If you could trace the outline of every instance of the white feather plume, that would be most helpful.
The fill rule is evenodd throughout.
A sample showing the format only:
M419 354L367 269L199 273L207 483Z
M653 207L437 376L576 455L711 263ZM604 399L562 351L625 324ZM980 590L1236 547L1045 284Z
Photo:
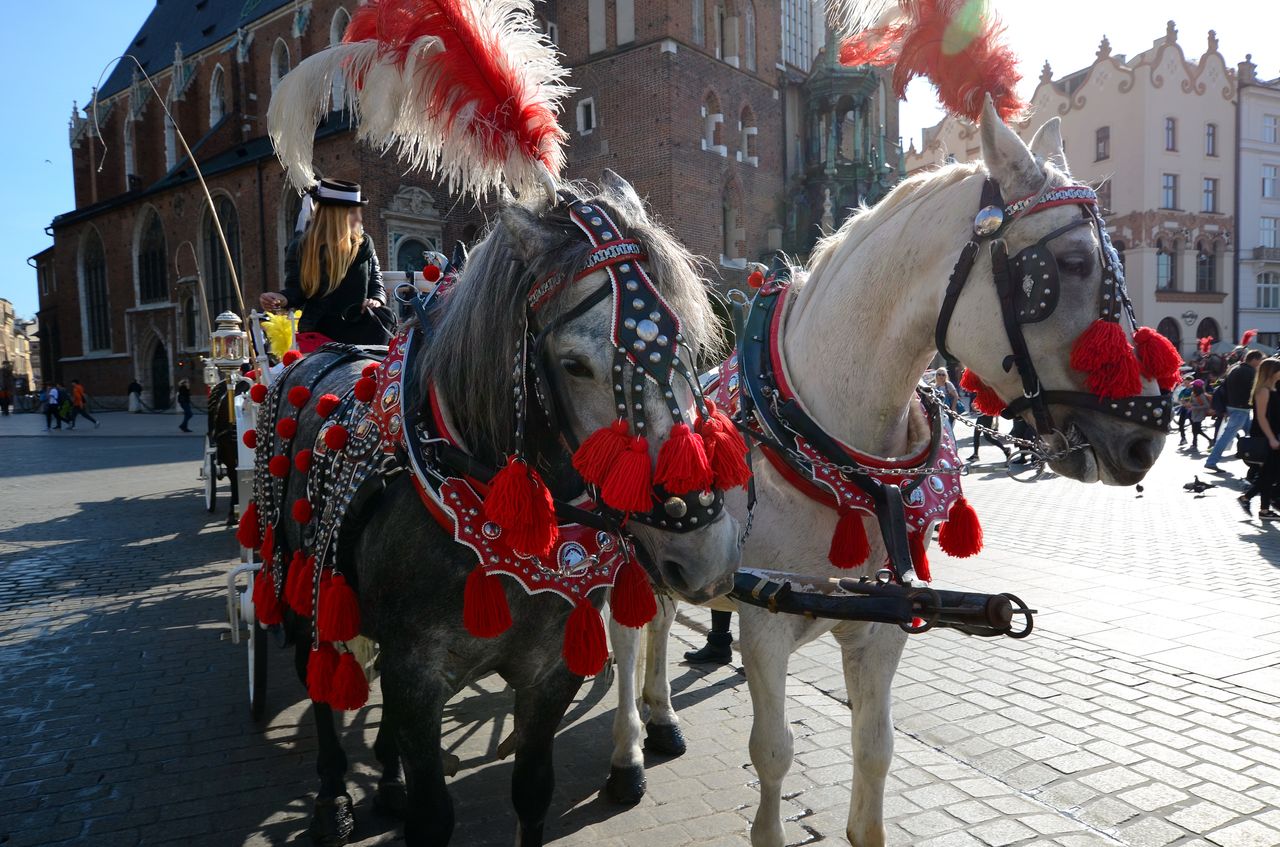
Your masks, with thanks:
M899 0L826 0L827 18L830 25L839 35L848 36L860 31L889 24L902 15Z

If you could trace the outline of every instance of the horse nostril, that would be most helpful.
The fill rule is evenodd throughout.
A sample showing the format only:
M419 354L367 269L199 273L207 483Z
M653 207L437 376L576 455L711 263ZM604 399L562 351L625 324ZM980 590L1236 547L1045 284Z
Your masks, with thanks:
M1144 471L1153 466L1159 453L1155 438L1143 435L1131 440L1124 451L1124 457L1130 469Z
M661 571L663 577L667 583L668 587L679 592L689 592L691 588L683 567L680 563L670 560L663 560Z

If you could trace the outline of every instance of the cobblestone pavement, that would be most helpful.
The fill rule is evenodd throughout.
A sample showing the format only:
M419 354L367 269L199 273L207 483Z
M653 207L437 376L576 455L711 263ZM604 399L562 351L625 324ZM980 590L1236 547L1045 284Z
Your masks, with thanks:
M1171 443L1142 493L1051 479L1027 486L978 468L965 484L986 525L987 550L977 563L934 558L934 572L943 587L1014 591L1042 611L1035 635L1018 643L931 632L910 641L895 688L896 752L886 803L890 844L926 847L1084 845L1274 847L1280 840L1280 530L1245 518L1233 500L1237 479L1208 475ZM34 415L0 420L0 746L0 846L71 843L220 845L304 843L314 781L314 734L287 652L271 658L268 718L255 726L246 709L245 650L228 642L222 587L235 544L220 515L206 515L195 487L201 440L175 435L170 417L114 414L98 430L46 435ZM751 714L745 678L735 665L710 671L674 665L672 682L691 751L679 760L650 759L648 797L635 809L614 808L597 796L608 768L612 694L604 677L585 685L557 741L557 786L548 837L557 845L743 845L756 796L746 743ZM836 648L825 638L796 654L788 690L797 761L785 786L791 843L842 843L850 774L846 705ZM511 762L494 759L509 726L510 695L490 679L457 699L448 710L446 742L464 764L451 786L458 810L457 845L509 844L515 827L507 796ZM360 845L395 842L400 830L368 808L376 776L369 746L381 715L375 704L346 720ZM705 612L685 606L675 630L674 655L700 642ZM1218 485L1199 497L1181 488L1196 473Z

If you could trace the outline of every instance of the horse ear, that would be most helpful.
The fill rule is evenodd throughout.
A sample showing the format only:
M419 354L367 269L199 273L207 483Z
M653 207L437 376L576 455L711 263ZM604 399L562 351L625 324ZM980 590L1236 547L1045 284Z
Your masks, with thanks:
M1071 173L1065 157L1064 147L1061 130L1061 120L1057 115L1047 121L1037 130L1029 146L1032 154L1039 162L1050 162L1066 174Z
M630 183L611 169L605 168L602 175L602 184L626 209L632 216L644 216L644 210L643 202Z
M983 160L989 173L996 181L1006 199L1011 200L1023 197L1038 191L1043 180L1043 174L1030 150L1017 134L1002 122L996 110L992 99L989 93L985 99L980 128L980 135Z
M501 205L499 215L504 229L513 243L513 249L526 264L551 251L555 239L552 232L543 225L539 215L518 203L511 202Z

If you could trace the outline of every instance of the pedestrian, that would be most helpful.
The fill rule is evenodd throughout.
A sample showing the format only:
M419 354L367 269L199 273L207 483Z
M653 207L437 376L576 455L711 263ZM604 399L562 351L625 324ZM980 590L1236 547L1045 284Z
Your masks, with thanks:
M264 310L302 309L297 336L298 349L305 354L330 341L354 344L377 345L387 344L395 320L385 305L387 298L373 239L363 230L362 207L368 202L357 183L323 178L310 194L316 209L304 232L287 246L285 260L285 284L283 292L264 292L259 300Z
M72 410L71 397L70 393L60 381L56 385L58 401L58 414L61 421L69 424L69 429L75 429L72 420Z
M191 432L188 425L193 415L190 394L189 380L184 378L179 382L177 390L177 401L184 414L183 420L179 427L182 432Z
M1189 416L1186 404L1191 393L1191 386L1194 378L1190 372L1182 373L1181 384L1174 389L1173 399L1178 425L1178 430L1180 439L1179 445L1187 444L1186 433L1186 426Z
M959 392L949 378L949 373L945 367L939 367L934 371L933 380L933 388L946 408L953 412L961 412ZM954 443L954 432L951 415L943 413L943 422Z
M976 425L974 431L972 445L972 452L967 461L972 463L978 461L981 442L984 438L992 444L998 447L1003 451L1006 461L1011 457L1011 449L997 440L992 435L984 433L984 428L994 431L998 431L998 425L996 416L979 413L976 419Z
M1261 361L1257 367L1251 398L1252 422L1250 428L1250 436L1266 438L1269 450L1257 476L1248 490L1237 499L1243 510L1249 515L1251 501L1254 496L1260 496L1260 509L1258 516L1264 519L1275 519L1280 516L1271 506L1277 504L1277 488L1280 484L1280 399L1276 395L1277 385L1280 381L1280 361L1268 358Z
M72 405L71 418L71 428L74 428L75 418L84 417L93 423L96 429L100 426L99 421L89 413L87 408L88 402L87 394L83 386L78 379L72 379L71 400Z
M10 407L12 403L12 393L6 388L0 388L0 415L5 416L9 416L10 412Z
M1205 388L1205 382L1199 378L1192 382L1192 389L1187 402L1188 414L1192 429L1192 437L1191 450L1197 453L1199 439L1203 437L1208 445L1212 446L1212 440L1203 430L1203 422L1211 411L1211 399Z
M686 661L696 664L711 664L720 665L728 663L732 660L732 635L730 629L732 613L728 611L711 610L712 627L708 633L706 644L697 650L685 652L684 657Z
M1229 445L1235 441L1236 435L1248 425L1257 368L1263 357L1263 352L1251 349L1224 377L1222 389L1225 393L1226 418L1218 437L1205 463L1205 468L1210 471L1219 472L1218 464Z
M130 412L135 413L140 413L143 408L141 398L143 387L135 377L128 386L128 407Z
M43 402L46 421L45 431L53 429L62 430L62 420L59 413L59 393L57 387L51 383L47 383L43 395Z
M1033 442L1037 440L1037 435L1033 427L1019 415L1013 418L1010 435L1013 438L1028 442ZM1009 462L1013 464L1026 464L1031 458L1024 447L1020 446L1017 453L1010 458Z

